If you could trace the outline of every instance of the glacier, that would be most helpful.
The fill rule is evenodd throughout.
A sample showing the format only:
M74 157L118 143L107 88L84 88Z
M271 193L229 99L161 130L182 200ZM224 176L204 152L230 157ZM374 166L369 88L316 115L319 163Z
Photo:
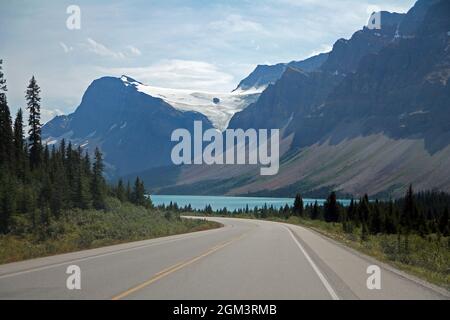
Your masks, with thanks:
M147 85L133 79L127 76L122 76L121 79L126 86L134 86L138 91L156 98L160 98L175 108L181 111L194 111L205 115L211 122L216 129L223 131L227 128L232 116L236 113L246 108L247 106L256 101L264 88L254 88L247 90L243 90L232 92L212 92L183 89L177 89L165 88Z

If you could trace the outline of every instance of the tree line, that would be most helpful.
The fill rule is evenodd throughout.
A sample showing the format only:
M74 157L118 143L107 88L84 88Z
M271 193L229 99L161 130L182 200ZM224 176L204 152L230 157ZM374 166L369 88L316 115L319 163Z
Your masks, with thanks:
M246 208L230 211L225 208L218 210L213 210L210 204L201 210L193 210L190 205L180 207L175 203L171 203L166 207L172 210L186 212L195 211L200 214L211 215L215 214L222 215L252 216L263 219L270 218L280 218L287 219L293 216L314 220L320 220L331 223L342 223L343 232L352 233L358 230L361 234L361 239L366 240L368 235L387 234L393 234L404 235L417 234L423 237L430 234L437 234L443 236L450 236L450 222L449 217L450 195L444 192L430 191L415 193L410 185L405 196L397 200L381 201L376 200L370 201L367 194L357 200L352 199L347 207L343 205L337 200L335 191L330 193L323 205L319 205L318 201L305 205L301 194L297 194L292 206L286 205L279 208L265 205L261 207L249 208L247 204Z
M107 197L115 197L121 200L148 207L152 206L150 199L146 197L144 183L137 177L132 188L129 183L125 186L121 179L115 187L108 185L103 177L104 165L102 153L97 147L92 155L80 147L74 147L71 142L62 141L57 145L50 145L42 143L41 106L41 90L34 76L30 80L25 92L26 108L28 112L28 136L25 137L22 109L19 109L13 123L7 100L7 86L0 59L0 234L7 234L13 226L15 217L31 220L34 229L45 230L51 219L58 219L65 210L74 208L103 210L106 205L105 201Z

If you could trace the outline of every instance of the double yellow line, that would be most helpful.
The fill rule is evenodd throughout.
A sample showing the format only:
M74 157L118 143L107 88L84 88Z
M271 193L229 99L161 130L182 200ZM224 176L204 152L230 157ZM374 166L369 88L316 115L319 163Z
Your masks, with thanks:
M163 270L154 275L153 277L143 283L131 288L124 292L113 297L112 300L119 300L128 296L133 293L138 291L167 276L198 261L227 246L234 242L239 240L248 234L245 233L221 244L215 246L204 253L189 260L182 262L178 263Z

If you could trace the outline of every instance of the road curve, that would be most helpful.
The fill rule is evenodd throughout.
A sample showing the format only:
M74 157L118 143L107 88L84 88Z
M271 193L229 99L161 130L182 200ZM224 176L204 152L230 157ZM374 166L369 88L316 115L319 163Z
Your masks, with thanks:
M209 218L223 224L224 228L130 243L8 264L0 265L0 299L239 299L419 299L450 299L448 291L431 285L358 253L303 227L265 221L228 218ZM81 290L69 290L66 286L68 275L66 271L69 265L78 265L81 271ZM371 265L378 265L381 271L381 290L368 290L367 285L367 268Z

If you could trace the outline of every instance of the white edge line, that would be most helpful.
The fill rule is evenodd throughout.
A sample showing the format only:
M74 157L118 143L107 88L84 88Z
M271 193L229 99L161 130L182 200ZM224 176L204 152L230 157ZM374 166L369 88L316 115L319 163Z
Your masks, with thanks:
M340 300L339 296L336 293L330 284L322 273L314 262L306 251L293 234L291 230L287 227L285 227L289 233L296 244L302 252L314 270L325 287L331 296L333 300Z

